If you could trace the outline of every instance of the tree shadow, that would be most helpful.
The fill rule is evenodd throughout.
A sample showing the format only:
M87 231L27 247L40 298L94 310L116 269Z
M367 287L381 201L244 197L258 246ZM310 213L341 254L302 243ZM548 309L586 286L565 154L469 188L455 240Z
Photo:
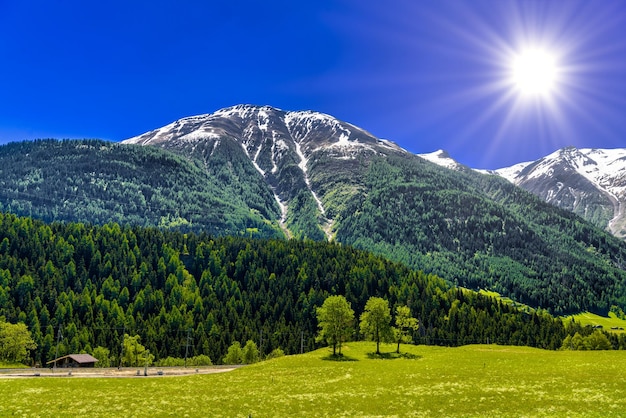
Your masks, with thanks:
M330 354L321 358L323 359L321 360L330 361L342 362L347 361L358 361L358 359L342 354L336 354L334 355Z
M407 359L419 359L423 356L409 353L384 352L386 353L367 353L368 359L372 359L393 360L402 358Z

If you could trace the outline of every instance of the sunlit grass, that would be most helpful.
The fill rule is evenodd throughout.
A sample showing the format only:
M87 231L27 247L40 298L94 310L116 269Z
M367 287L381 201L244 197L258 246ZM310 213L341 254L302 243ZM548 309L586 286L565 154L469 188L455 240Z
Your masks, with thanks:
M447 416L589 416L608 417L626 415L626 352L614 351L595 352L549 351L520 347L478 345L455 348L401 346L409 356L397 357L390 354L381 359L372 357L374 343L349 343L342 352L353 361L329 361L330 350L324 349L298 356L288 356L220 374L177 377L101 378L59 377L50 378L0 379L0 415L35 416L309 416L414 416L418 417ZM382 345L383 354L395 351L395 345Z
M619 333L623 333L626 328L626 321L617 317L614 312L609 312L607 317L602 316L588 312L584 312L579 314L569 316L565 318L566 321L573 319L584 326L596 326L601 325L605 331L610 331Z

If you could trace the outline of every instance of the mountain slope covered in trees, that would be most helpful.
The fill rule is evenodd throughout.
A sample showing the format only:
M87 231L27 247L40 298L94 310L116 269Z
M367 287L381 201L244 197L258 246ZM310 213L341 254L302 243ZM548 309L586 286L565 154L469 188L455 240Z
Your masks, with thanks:
M462 167L456 171L437 166L345 122L314 112L286 112L266 106L236 106L207 115L186 118L121 144L87 141L49 141L0 147L0 202L5 210L48 220L77 220L100 224L113 220L123 224L159 226L181 231L203 231L219 237L224 235L331 240L365 249L444 278L447 282L475 289L485 287L533 306L545 308L557 314L589 310L605 314L613 304L626 310L626 244L567 211L557 209L499 177L483 175Z
M572 214L540 201L534 196L510 184L506 180L470 172L462 174L440 168L415 157L413 161L399 158L376 159L369 167L365 190L352 200L346 211L355 215L345 217L337 232L337 241L379 253L417 268L422 268L463 286L487 288L509 295L514 299L533 306L549 307L556 312L591 310L607 311L612 304L623 305L626 301L626 274L623 269L626 258L626 248L623 242Z
M489 288L531 305L544 307L559 313L589 310L605 313L612 304L626 305L626 245L566 211L555 209L497 177L478 174L468 169L450 170L425 161L387 141L383 141L360 129L325 115L312 112L286 112L266 106L235 106L211 114L184 119L132 139L126 142L162 147L188 157L202 159L211 167L214 152L227 145L244 165L256 170L256 177L265 180L276 197L287 209L287 228L298 225L295 235L321 239L320 229L335 239L433 273L464 286Z
M421 323L416 341L448 345L487 341L558 349L567 332L562 322L544 313L523 313L477 293L451 288L439 277L414 271L371 254L334 243L255 239L227 237L220 238L137 227L121 227L116 224L89 226L78 223L56 223L48 225L40 221L0 213L0 316L12 323L26 323L37 345L32 360L42 364L54 357L59 337L59 355L92 350L98 346L108 348L113 356L119 356L123 333L140 336L143 343L158 360L170 356L183 357L190 340L189 355L205 354L218 362L233 341L256 340L263 355L278 347L290 353L314 349L317 325L314 313L328 295L343 294L356 312L361 312L370 296L385 297L391 305L406 304ZM356 323L354 338L359 337Z
M270 193L265 195L250 182L247 189L232 190L228 185L231 172L209 173L199 161L179 156L158 148L124 145L95 140L73 141L43 140L31 142L11 143L0 147L0 209L49 221L76 221L100 224L111 222L147 226L154 226L185 231L200 231L220 235L233 235L251 233L270 237L283 235L276 220L280 212Z

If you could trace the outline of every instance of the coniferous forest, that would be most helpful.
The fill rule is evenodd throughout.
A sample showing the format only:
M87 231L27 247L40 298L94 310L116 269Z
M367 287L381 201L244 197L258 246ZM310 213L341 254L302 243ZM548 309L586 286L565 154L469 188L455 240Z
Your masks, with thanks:
M215 362L219 362L233 341L255 340L263 356L278 348L293 353L316 348L316 310L329 295L340 294L345 296L357 314L362 313L366 302L371 296L386 298L391 306L407 305L421 324L413 339L419 343L450 345L481 343L517 344L554 349L561 347L564 338L578 331L583 335L589 332L575 325L569 326L542 311L525 313L503 303L470 291L450 287L441 279L350 247L332 243L289 240L260 240L238 237L214 237L138 227L121 227L115 223L98 226L76 223L46 223L10 214L0 214L0 317L11 323L22 322L28 326L37 345L29 361L43 365L57 354L92 352L97 346L109 349L113 358L119 356L124 334L139 336L141 342L158 359L183 356L208 355ZM356 323L353 338L361 339ZM613 339L614 349L625 342Z
M467 170L460 173L434 165L412 154L382 156L363 156L351 161L321 155L310 161L311 184L321 196L328 218L332 218L332 239L443 278L449 283L473 289L491 289L524 304L558 314L591 311L605 315L613 304L626 310L626 243L573 214L550 205L505 180ZM320 211L294 159L277 172L287 185L275 181L276 190L284 188L284 199L292 195L284 220L271 190L236 140L201 143L175 153L156 147L118 144L94 140L70 141L45 140L8 144L0 147L0 210L47 221L80 222L98 225L114 222L123 225L154 227L171 231L205 233L215 236L243 236L269 239L290 236L300 239L326 240L326 236L320 227Z

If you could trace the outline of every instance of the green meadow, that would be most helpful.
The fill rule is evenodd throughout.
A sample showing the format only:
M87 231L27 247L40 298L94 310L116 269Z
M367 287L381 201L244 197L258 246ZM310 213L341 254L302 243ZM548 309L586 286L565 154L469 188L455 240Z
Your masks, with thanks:
M617 317L615 313L609 312L608 316L602 316L588 312L585 312L566 317L565 320L571 320L572 318L584 326L588 325L591 326L602 326L605 331L619 332L623 333L626 326L626 321ZM612 330L612 328L618 328L618 330Z
M373 357L374 343L357 342L343 347L344 361L330 361L328 348L301 355L283 357L219 374L122 378L41 377L0 379L0 416L129 416L249 417L286 416L344 417L367 416L429 417L445 416L528 417L552 416L561 417L596 417L626 416L626 351L577 352L573 351L547 351L524 347L476 345L453 348L425 346L401 346L406 355L398 358L394 353L395 345L383 345L383 357Z

